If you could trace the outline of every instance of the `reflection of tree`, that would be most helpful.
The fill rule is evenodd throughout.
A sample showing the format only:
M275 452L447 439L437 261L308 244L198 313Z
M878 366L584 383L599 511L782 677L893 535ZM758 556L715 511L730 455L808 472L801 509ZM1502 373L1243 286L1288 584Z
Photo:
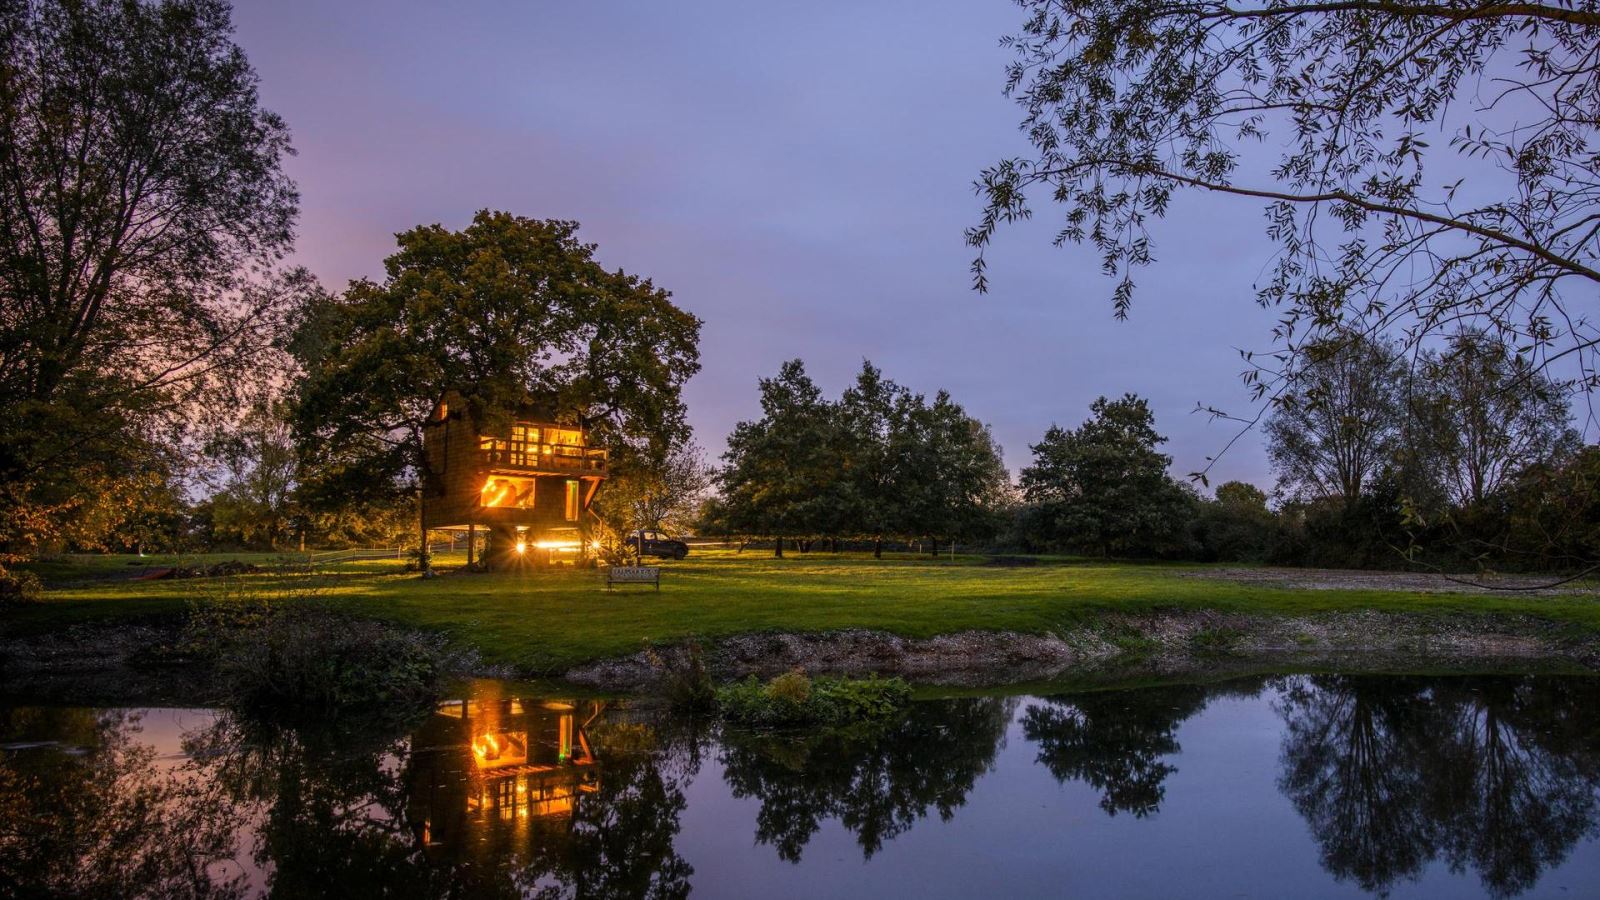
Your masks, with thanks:
M1600 734L1590 719L1600 688L1583 679L1553 679L1534 676L1433 680L1396 678L1323 676L1288 680L1278 707L1286 723L1280 787L1307 821L1322 850L1323 865L1338 879L1351 879L1368 891L1385 892L1399 880L1414 879L1431 860L1443 857L1455 871L1473 870L1490 893L1507 897L1529 889L1544 870L1560 862L1591 827L1595 814L1595 790L1600 784Z
M1430 709L1422 692L1413 683L1394 680L1334 677L1290 680L1279 706L1287 726L1283 746L1284 769L1278 784L1306 820L1322 847L1322 866L1339 880L1352 879L1367 891L1385 890L1399 879L1414 879L1431 856L1429 824L1418 801L1426 782L1417 761L1424 755Z
M251 823L255 833L254 855L258 865L270 871L267 887L275 896L430 896L448 881L427 870L401 815L406 795L401 777L405 750L403 727L390 723L345 723L339 727L290 729L225 714L212 727L188 736L185 747L211 779L225 791L238 821Z
M960 807L979 776L990 769L1016 701L1002 698L976 698L932 703L917 703L893 725L834 730L798 737L766 737L726 732L722 754L725 778L734 796L760 798L756 838L775 846L781 858L796 862L824 819L835 818L854 834L868 859L887 841L906 831L932 808L946 821Z
M1446 723L1429 794L1429 810L1441 829L1441 849L1454 870L1473 869L1489 891L1497 896L1512 896L1533 887L1543 871L1561 862L1571 847L1587 833L1595 816L1595 788L1600 782L1600 728L1592 714L1600 694L1587 679L1482 678L1453 681L1435 693Z
M1 712L0 733L13 736L30 732L72 742L85 749L81 754L36 748L13 755L0 751L0 897L50 896L196 898L240 897L246 888L236 870L219 864L235 856L235 824L213 786L159 765L153 747L134 741L138 717L123 713L77 709L25 710Z
M1080 779L1103 793L1099 806L1108 813L1128 812L1139 818L1156 812L1164 797L1164 781L1177 768L1165 760L1181 750L1175 736L1178 725L1205 707L1209 690L1204 686L1184 685L1170 687L1087 693L1046 698L1048 705L1032 705L1023 716L1024 735L1040 747L1037 759L1059 780Z

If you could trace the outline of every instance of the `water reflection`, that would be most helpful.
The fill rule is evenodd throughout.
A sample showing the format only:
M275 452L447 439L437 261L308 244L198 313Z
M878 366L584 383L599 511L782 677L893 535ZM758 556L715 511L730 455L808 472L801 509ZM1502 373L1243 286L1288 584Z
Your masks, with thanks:
M800 736L725 735L721 758L726 782L735 798L754 797L761 801L756 823L756 841L774 846L782 859L796 862L824 819L836 819L853 834L868 860L889 840L904 832L933 810L947 821L963 803L979 777L990 770L1018 701L1013 698L975 698L917 704L903 717L887 725Z
M794 736L724 732L624 703L538 698L489 681L432 709L321 730L281 728L220 712L189 717L180 747L176 728L151 726L165 713L0 707L0 896L236 897L253 896L684 897L694 886L716 888L730 860L704 852L714 833L739 830L770 850L740 864L822 872L863 864L805 851L829 821L850 835L871 870L889 844L904 841L926 821L976 820L1049 832L1100 806L1091 821L1131 828L1154 856L1198 865L1209 850L1158 828L1169 811L1208 824L1212 812L1193 801L1196 780L1210 779L1249 817L1303 820L1321 865L1295 877L1345 882L1376 895L1451 871L1496 898L1527 893L1580 847L1595 857L1600 815L1600 679L1539 677L1439 678L1300 676L1212 685L1060 694L1041 699L975 698L919 703L885 726ZM1260 748L1274 772L1209 760L1189 769L1236 720L1278 736ZM1013 794L1040 777L1091 789L1016 807ZM1003 835L967 831L958 848L920 845L927 854L1001 852ZM1013 865L1050 865L1070 844L1022 858L1005 846ZM1279 839L1306 841L1291 827ZM1206 840L1227 842L1225 827Z
M483 683L471 698L444 702L414 734L408 776L411 826L429 861L450 872L493 873L492 885L503 892L541 897L686 897L692 868L675 852L674 841L686 803L682 785L697 769L698 753L667 740L655 726L620 716L601 722L606 703L502 696L492 683Z
M1275 704L1285 723L1279 787L1308 823L1320 847L1323 867L1337 879L1353 881L1367 891L1386 894L1396 883L1418 879L1428 863L1441 858L1456 872L1471 870L1491 896L1509 897L1533 887L1544 870L1561 862L1573 846L1595 827L1596 788L1600 786L1600 729L1593 715L1600 692L1590 679L1476 678L1442 680L1333 676L1287 679Z
M236 823L215 786L190 778L162 763L149 745L136 742L141 717L134 712L44 708L0 709L0 739L13 750L0 752L0 896L112 897L141 895L178 898L231 898L245 895L244 873L227 863L236 853Z

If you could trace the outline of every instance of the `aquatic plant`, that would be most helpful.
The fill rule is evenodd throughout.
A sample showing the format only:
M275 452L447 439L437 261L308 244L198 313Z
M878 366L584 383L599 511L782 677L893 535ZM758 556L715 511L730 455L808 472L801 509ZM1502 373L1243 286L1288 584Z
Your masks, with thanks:
M798 669L779 676L764 684L754 676L717 688L717 704L725 720L739 724L758 727L786 727L808 725L841 725L889 717L901 711L910 698L911 690L903 679L870 677L866 679L823 678L812 679Z

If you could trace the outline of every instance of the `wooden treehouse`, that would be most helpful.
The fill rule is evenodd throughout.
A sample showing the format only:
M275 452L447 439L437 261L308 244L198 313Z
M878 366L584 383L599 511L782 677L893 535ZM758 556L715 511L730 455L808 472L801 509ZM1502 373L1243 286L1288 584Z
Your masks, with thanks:
M525 409L517 412L506 426L492 432L475 421L462 397L452 390L439 401L423 429L423 447L427 464L420 503L424 529L467 531L470 563L478 528L487 530L489 538L483 561L491 568L588 561L592 502L607 474L607 452L588 446L586 431Z

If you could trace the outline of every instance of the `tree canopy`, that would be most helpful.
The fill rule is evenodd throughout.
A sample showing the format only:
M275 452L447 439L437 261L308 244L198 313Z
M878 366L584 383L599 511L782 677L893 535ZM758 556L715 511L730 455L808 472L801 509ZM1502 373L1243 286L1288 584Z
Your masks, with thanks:
M1195 495L1168 475L1171 458L1156 449L1166 439L1155 431L1153 416L1145 400L1129 393L1116 401L1101 397L1091 405L1091 417L1075 430L1052 426L1032 449L1035 462L1020 473L1023 496L1044 520L1036 530L1057 546L1081 547L1106 555L1140 555L1169 552L1182 546Z
M1030 216L1035 194L1063 207L1058 243L1090 243L1100 254L1118 317L1127 315L1134 293L1133 270L1156 260L1154 226L1181 191L1198 191L1265 203L1267 238L1276 245L1269 274L1256 286L1260 303L1281 310L1276 333L1283 354L1355 323L1374 331L1399 330L1410 343L1465 323L1491 331L1507 343L1528 348L1537 367L1570 356L1582 362L1580 379L1596 383L1588 358L1597 338L1591 301L1600 278L1600 170L1595 135L1600 120L1600 5L1590 0L1517 4L1276 0L1240 6L1214 0L1019 0L1027 19L1005 43L1016 53L1005 83L1034 151L987 168L977 184L986 209L967 239L981 253L973 268L978 288L987 284L982 252L1001 225Z
M605 269L594 259L594 245L578 242L575 222L531 219L483 210L461 232L430 224L397 235L399 250L386 260L384 282L356 281L342 294L311 306L297 326L292 348L305 374L294 390L294 423L298 445L327 488L355 494L409 493L427 472L422 447L422 425L445 390L460 390L481 426L508 425L513 411L528 405L589 429L591 440L612 450L622 464L635 457L660 455L689 436L680 388L698 369L699 319L673 305L668 292L639 277Z
M730 437L720 480L723 497L719 508L730 531L780 538L790 536L862 537L880 541L887 536L969 539L993 532L996 516L1007 497L1009 479L990 431L941 390L931 402L886 378L867 360L854 383L836 402L825 399L798 359L785 363L776 377L760 380L762 419L739 423Z
M258 103L255 72L231 37L230 9L222 0L161 0L150 2L40 0L0 4L0 276L0 519L0 540L16 548L52 538L76 516L82 526L97 498L170 463L191 422L208 420L275 373L269 348L287 306L308 287L304 276L272 274L291 241L298 196L280 166L291 150L286 126Z

